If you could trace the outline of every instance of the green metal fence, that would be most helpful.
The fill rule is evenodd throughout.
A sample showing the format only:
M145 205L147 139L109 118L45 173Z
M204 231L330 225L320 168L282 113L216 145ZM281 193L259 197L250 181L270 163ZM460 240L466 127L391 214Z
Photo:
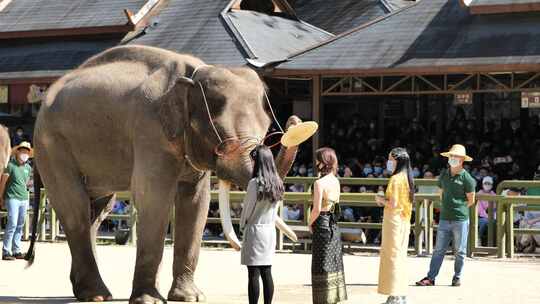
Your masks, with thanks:
M516 233L540 234L540 229L518 228L513 228L513 210L523 210L540 209L540 196L502 196L502 190L510 187L531 188L540 188L540 181L504 181L499 184L496 195L477 195L477 200L485 200L491 202L488 212L490 219L488 229L488 247L478 246L477 211L476 204L470 208L470 223L468 257L478 253L496 254L499 258L514 256L514 239ZM429 194L417 193L415 197L415 217L411 228L415 240L414 249L417 254L424 252L432 253L434 232L437 228L433 219L433 209L440 205L440 198L438 194ZM60 236L58 222L54 211L48 206L46 191L43 189L40 201L40 212L42 216L39 225L41 241L51 240L55 241ZM304 221L286 221L295 231L307 231L307 221L312 199L310 192L286 192L284 199L286 203L303 205L304 215ZM376 207L375 193L342 193L340 199L342 206L361 207ZM340 178L341 185L358 186L368 186L387 185L389 179ZM132 213L124 215L109 215L107 219L127 220L131 229L130 243L136 243L136 212L135 208L130 208ZM382 223L352 222L338 222L339 226L343 228L382 229ZM310 178L291 177L284 180L286 184L303 184L305 189L309 189L316 179ZM240 191L231 191L230 196L230 202L242 202L245 193ZM436 186L436 179L419 179L414 182L419 186ZM118 200L130 200L130 192L120 192L116 195ZM171 214L171 229L170 240L174 239L174 209ZM279 231L278 246L281 250L284 245L284 235ZM217 201L218 197L217 191L212 191L211 196L212 201ZM208 223L219 223L219 218L208 218ZM26 224L24 231L24 238L28 238L29 230ZM45 217L51 225L47 230L45 226ZM29 219L33 213L29 211L26 222L30 223ZM0 212L0 219L6 216L6 212ZM233 219L233 223L238 224L238 219ZM305 249L310 240L305 240ZM213 177L213 183L218 181Z

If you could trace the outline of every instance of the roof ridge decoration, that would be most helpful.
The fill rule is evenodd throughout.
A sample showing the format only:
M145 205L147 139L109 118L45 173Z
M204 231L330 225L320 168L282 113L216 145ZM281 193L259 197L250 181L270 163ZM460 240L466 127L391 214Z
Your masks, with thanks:
M13 0L0 0L0 13L6 6L7 8L7 5Z
M135 14L134 14L128 9L124 9L124 12L126 15L130 24L135 26L136 25L161 1L159 0L148 0L144 6L140 8L140 10Z
M314 49L318 48L331 43L343 37L347 36L365 28L382 21L388 18L398 14L411 8L416 6L416 5L425 0L416 0L413 4L394 11L388 14L375 19L367 23L361 25L350 30L337 35L330 39L321 43L310 47L290 55L287 59L288 60L292 59ZM431 1L427 0L425 1Z

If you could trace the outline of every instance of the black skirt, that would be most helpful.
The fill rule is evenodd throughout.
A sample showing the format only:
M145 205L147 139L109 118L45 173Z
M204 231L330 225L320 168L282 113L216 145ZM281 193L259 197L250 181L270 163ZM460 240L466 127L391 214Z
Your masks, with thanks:
M332 304L341 302L347 300L347 295L345 281L341 240L340 234L334 214L327 212L322 212L313 225L312 248L312 292L314 304Z

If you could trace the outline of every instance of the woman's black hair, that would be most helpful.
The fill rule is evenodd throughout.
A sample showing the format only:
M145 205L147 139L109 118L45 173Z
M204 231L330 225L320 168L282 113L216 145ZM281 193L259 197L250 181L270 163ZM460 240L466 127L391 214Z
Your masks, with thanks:
M283 182L278 173L271 150L266 145L259 145L251 152L252 158L255 160L252 178L256 178L257 188L257 200L268 200L274 203L283 199L284 187Z
M414 201L415 186L413 177L412 172L410 157L406 149L398 147L391 150L390 154L396 161L396 167L392 175L393 176L402 172L404 172L407 176L409 187L409 197L412 204Z

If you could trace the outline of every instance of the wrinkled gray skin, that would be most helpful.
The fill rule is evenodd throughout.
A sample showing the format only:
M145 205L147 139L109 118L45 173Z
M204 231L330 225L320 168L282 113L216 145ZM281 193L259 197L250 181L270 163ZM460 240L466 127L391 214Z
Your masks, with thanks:
M65 231L72 256L71 279L74 294L79 300L100 301L112 298L100 275L95 260L95 237L97 228L114 204L116 191L131 190L138 215L136 266L130 303L160 303L164 300L157 290L156 276L162 257L169 212L174 202L176 213L173 275L174 279L168 295L168 300L185 301L204 301L205 297L195 284L194 279L210 198L210 170L214 170L220 178L245 187L251 176L252 164L248 151L234 154L227 158L218 158L212 151L219 142L209 123L198 82L203 86L215 124L222 138L251 136L263 138L271 121L264 107L263 83L255 72L249 69L230 69L206 66L197 58L151 47L137 46L121 46L106 51L90 59L76 70L64 76L51 86L37 118L34 137L36 162L51 202ZM294 159L297 148L282 148L276 162L282 177L287 173ZM183 156L187 153L197 167L206 170L202 174L193 169ZM189 120L188 143L184 142L184 120ZM183 77L192 75L195 68L201 66L194 77L195 85ZM301 120L293 116L288 120L287 127ZM189 116L184 111L184 102L188 102Z
M5 168L7 165L9 161L11 154L11 150L10 137L8 131L8 129L4 126L0 124L0 164L1 168Z

